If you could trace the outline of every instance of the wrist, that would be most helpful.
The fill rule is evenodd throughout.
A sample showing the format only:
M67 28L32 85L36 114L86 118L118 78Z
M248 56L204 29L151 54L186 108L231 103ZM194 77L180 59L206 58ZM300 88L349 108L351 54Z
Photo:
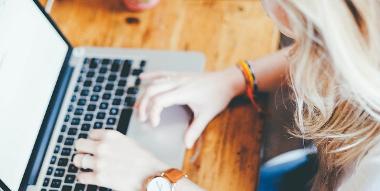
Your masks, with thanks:
M238 96L244 93L246 89L246 84L244 76L238 67L234 66L223 71L223 75L226 77L228 86L230 88L231 98Z

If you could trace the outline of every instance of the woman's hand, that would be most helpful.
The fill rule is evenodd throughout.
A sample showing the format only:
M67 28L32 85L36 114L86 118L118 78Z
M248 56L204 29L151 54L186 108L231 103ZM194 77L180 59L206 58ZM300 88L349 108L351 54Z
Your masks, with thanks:
M168 166L161 162L152 155L137 145L134 141L118 132L110 130L94 130L90 132L88 139L80 139L76 142L75 147L78 153L74 157L73 162L78 168L89 169L93 170L93 172L79 172L77 177L79 182L86 184L91 184L111 188L117 190L141 190L144 180L148 177L160 172L167 170Z
M164 108L175 105L186 105L190 107L194 114L193 120L185 136L185 144L190 149L201 134L208 123L228 105L232 98L244 91L245 85L244 78L237 66L223 71L218 72L199 74L190 74L163 72L143 73L140 78L148 84L146 90L139 99L136 105L138 111L139 117L142 122L149 121L153 126L157 126L160 121L160 114Z

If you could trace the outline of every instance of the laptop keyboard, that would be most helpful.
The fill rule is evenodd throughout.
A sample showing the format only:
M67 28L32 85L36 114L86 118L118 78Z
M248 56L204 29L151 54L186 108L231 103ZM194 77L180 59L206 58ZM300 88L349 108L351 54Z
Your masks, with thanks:
M98 187L94 185L85 185L76 182L76 173L83 169L79 169L73 165L72 160L74 152L73 146L76 139L81 138L87 138L88 134L91 129L111 129L126 134L129 123L141 81L139 76L143 71L146 64L145 60L138 61L132 60L90 58L86 58L76 83L74 91L58 138L54 149L54 153L50 160L50 164L44 178L42 191L58 190L69 191L91 191L95 190L106 191L111 191L108 188Z

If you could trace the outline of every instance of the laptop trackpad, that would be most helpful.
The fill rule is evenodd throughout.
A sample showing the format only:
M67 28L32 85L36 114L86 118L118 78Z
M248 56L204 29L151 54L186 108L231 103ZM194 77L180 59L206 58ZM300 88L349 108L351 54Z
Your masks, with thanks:
M176 106L165 109L161 115L161 121L159 126L154 128L148 124L144 124L140 123L137 119L137 112L134 112L127 134L130 137L134 139L144 148L151 152L162 161L171 166L177 168L182 168L185 151L184 134L189 125L190 115L188 111L183 107L179 106Z

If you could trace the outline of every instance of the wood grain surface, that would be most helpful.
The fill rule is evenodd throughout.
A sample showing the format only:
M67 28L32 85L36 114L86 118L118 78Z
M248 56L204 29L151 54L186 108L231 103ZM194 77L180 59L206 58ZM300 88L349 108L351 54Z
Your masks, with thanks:
M206 71L213 71L225 68L234 64L240 59L254 59L276 50L278 46L279 33L265 13L258 0L162 0L158 6L151 10L143 12L127 12L120 0L55 0L51 15L65 35L74 46L102 46L132 48L140 48L201 51L206 55L207 59ZM247 101L241 100L235 100L226 110L210 123L197 145L197 149L187 151L184 168L192 180L207 190L216 191L250 191L256 188L259 168L261 132L263 125L263 119L252 109ZM45 0L40 1L45 4Z

